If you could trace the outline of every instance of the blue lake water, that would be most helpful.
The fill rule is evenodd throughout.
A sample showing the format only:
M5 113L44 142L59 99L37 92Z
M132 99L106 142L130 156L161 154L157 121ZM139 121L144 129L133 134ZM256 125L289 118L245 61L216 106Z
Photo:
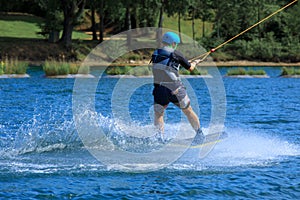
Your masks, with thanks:
M223 77L224 86L226 94L226 109L225 128L229 138L216 144L213 150L204 158L199 158L197 153L190 152L175 162L159 170L142 172L134 171L126 172L116 166L106 166L88 152L79 136L73 120L72 98L75 79L54 79L44 78L42 70L32 68L28 72L31 77L26 79L0 79L0 199L143 199L147 198L152 199L298 199L300 194L300 79L276 77L280 74L280 68L265 68L270 78L253 78L247 79ZM152 103L152 84L146 84L135 91L131 96L128 107L131 119L141 127L148 126L152 123L151 115ZM112 96L119 79L113 78L102 78L99 83L95 95L95 108L100 125L104 127L110 126L112 115ZM204 128L209 125L211 112L211 104L209 92L203 79L199 78L187 79L195 92L200 106L200 120ZM166 128L171 129L181 122L177 119L181 112L172 105L167 109ZM220 68L220 74L225 75L226 68ZM97 69L91 72L97 75Z

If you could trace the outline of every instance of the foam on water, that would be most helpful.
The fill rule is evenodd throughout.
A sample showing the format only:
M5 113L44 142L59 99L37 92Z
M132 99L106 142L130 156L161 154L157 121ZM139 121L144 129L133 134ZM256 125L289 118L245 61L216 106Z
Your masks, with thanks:
M116 164L106 167L89 154L82 143L76 131L73 120L64 120L59 126L55 127L41 122L36 118L22 125L13 139L11 145L2 145L0 150L1 154L0 161L0 167L3 169L15 169L12 171L30 171L33 173L40 173L44 172L51 173L60 170L81 170L79 169L92 170L108 171L112 170L139 171L151 170L155 166L161 165L161 163L153 163L143 164L139 163L135 166L131 163ZM262 166L271 164L287 156L300 156L300 148L298 144L294 144L275 136L271 136L266 133L260 133L260 131L227 128L228 138L216 144L212 150L203 158L198 158L202 149L188 149L180 159L168 166L163 166L170 170L196 170L196 171L214 168L221 168L253 165L254 166ZM128 124L115 121L108 117L105 117L100 114L88 112L95 117L97 117L99 124L105 131L109 131L118 134L118 131L123 131L118 139L124 139L123 134L131 130L134 136L144 136L154 132L153 125L143 125L139 123L134 123ZM179 130L183 131L183 137L190 134L192 130L189 123L179 124L166 124L166 137L170 139L175 137ZM149 148L149 144L145 144L145 148ZM139 144L141 149L143 144ZM204 128L204 132L208 131ZM60 158L57 159L58 154Z
M270 136L265 133L261 133L258 131L253 131L238 129L227 129L226 131L228 134L228 138L218 143L210 153L204 158L200 160L195 159L195 152L189 151L182 157L182 161L185 162L190 161L192 165L201 165L204 167L232 167L253 165L256 166L262 166L270 164L288 156L296 156L300 155L300 149L299 145L291 143L280 138L274 136Z

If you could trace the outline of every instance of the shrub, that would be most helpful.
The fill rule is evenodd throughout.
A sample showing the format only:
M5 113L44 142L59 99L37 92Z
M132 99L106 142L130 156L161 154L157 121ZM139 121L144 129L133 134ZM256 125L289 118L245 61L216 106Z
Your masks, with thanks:
M123 75L127 73L130 69L128 66L110 66L106 69L106 73L110 75Z
M263 70L262 69L258 70L251 69L247 70L243 68L239 67L241 68L229 69L226 75L230 76L243 75L251 75L249 76L258 75L266 75L266 72Z
M138 76L147 76L152 74L151 70L147 67L145 66L138 66L140 67L135 67L134 69L129 71L130 76L131 75Z
M89 72L89 68L88 66L84 66L80 67L80 65L76 63L68 63L64 61L58 61L50 60L46 60L43 66L43 70L45 71L46 76L64 75L71 74L88 74Z
M257 70L249 69L251 70L247 71L247 74L250 75L266 75L266 72L265 71L261 69L262 70Z
M229 69L227 73L227 75L231 76L240 75L246 75L246 70L243 68L237 68L235 69Z
M180 70L180 74L185 75L190 75L191 74L190 71L183 69L184 70Z
M77 73L80 74L89 74L90 72L90 67L85 65L81 66L77 65L78 67Z
M20 61L17 58L13 59L8 59L6 56L5 61L1 61L0 66L0 75L5 74L25 74L28 66L28 62Z
M196 68L192 71L191 72L185 69L181 69L180 72L180 74L185 75L206 75L208 74L207 70L204 70Z
M77 74L79 69L79 65L78 65L74 63L70 63L69 68L69 73L72 74Z
M208 74L207 70L206 70L195 68L194 70L189 73L192 75L207 75Z
M111 66L106 70L106 74L111 75L124 75L124 74L136 76L144 76L151 75L152 73L148 66L143 66L132 67L128 66Z
M293 67L283 67L281 73L280 77L281 76L285 76L296 75L300 75L300 69L296 69Z
M1 61L0 66L0 75L4 74L4 63L5 62Z
M69 69L70 67L68 63L64 62L49 60L45 61L45 62L43 66L43 69L46 75L47 76L64 75L70 74L69 73L70 69Z

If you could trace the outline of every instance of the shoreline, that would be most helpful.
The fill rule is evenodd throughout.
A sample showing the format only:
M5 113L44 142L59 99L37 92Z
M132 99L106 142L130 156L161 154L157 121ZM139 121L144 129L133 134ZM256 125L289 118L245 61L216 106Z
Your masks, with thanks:
M223 61L215 62L216 64L216 66L224 67L241 66L245 67L249 66L249 67L253 66L262 67L298 67L300 66L300 62L295 63L275 62L270 62L252 61L241 60L239 61ZM202 65L205 65L205 61L204 63ZM201 65L201 64L199 65L200 67Z
M300 67L300 62L295 63L277 62L269 62L253 61L241 60L238 60L234 61L215 61L217 62L210 61L206 61L198 64L197 66L202 67L214 67L212 66L221 67ZM99 62L88 63L91 67L102 66L133 66L131 67L138 66L146 66L150 65L148 60L143 60L145 61L131 61L127 62L109 63L97 63ZM28 61L30 66L35 67L41 66L44 62L45 61Z
M205 61L198 64L197 66L202 67L214 67L212 66L221 67L300 67L300 62L293 63L279 62L268 62L256 61L240 60L236 60L234 61ZM149 65L149 61L148 60L146 61L131 61L128 63L113 63L109 65L111 66L145 66Z

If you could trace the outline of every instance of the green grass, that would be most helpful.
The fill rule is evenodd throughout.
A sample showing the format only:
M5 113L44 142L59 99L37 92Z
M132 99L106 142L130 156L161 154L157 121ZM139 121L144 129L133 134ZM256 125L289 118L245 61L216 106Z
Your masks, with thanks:
M111 75L126 75L141 76L145 76L152 75L152 72L151 67L145 66L138 66L134 67L128 66L111 66L107 68L106 73L106 74ZM196 68L195 70L191 72L187 70L183 69L180 70L180 74L185 75L206 75L209 73L205 70L198 69Z
M152 75L152 72L150 67L146 66L135 66L137 67L129 66L111 66L107 68L106 73L106 74L111 75L126 75L141 76L145 76Z
M163 28L172 29L170 30L178 31L178 17L177 15L169 17L165 14L164 15ZM192 20L184 20L182 17L181 22L181 32L186 35L192 38ZM195 37L197 38L201 38L202 36L202 22L200 19L196 19L195 22ZM212 23L205 22L205 35L207 36L211 33L212 29Z
M64 75L71 74L88 74L89 72L89 67L80 67L80 65L76 63L71 63L63 61L47 60L43 65L43 69L47 77L48 76Z
M300 75L300 68L288 67L283 67L281 71L281 75L279 76L287 76L296 75Z
M266 72L263 70L257 70L251 69L247 70L244 68L238 67L240 68L233 68L228 70L226 75L229 76L245 75L251 75L249 76L260 75L266 75Z
M36 33L41 32L39 25L44 22L42 18L30 15L0 15L0 37L21 38L26 38L41 39L44 37L43 36ZM74 39L86 39L90 38L90 36L82 32L74 31L72 37Z
M43 37L36 34L36 33L40 31L39 24L43 22L42 18L37 17L28 15L8 15L6 16L0 16L0 37L4 37L23 38L41 38Z
M14 59L10 59L6 58L0 62L0 75L7 74L26 74L26 71L28 66L28 62L20 61L16 58Z
M201 69L196 68L192 71L191 72L185 69L180 68L182 69L180 69L180 74L185 75L208 75L208 74L207 70Z
M134 72L138 70L134 68L147 68L145 67L139 67L123 66L109 66L106 70L106 74L111 75L133 75L134 73L137 74ZM140 69L140 71L144 71L144 69Z
M54 61L48 61L50 60L46 61L45 62L43 65L43 69L46 75L47 76L64 75L70 74L69 73L69 67L68 63L64 62Z

